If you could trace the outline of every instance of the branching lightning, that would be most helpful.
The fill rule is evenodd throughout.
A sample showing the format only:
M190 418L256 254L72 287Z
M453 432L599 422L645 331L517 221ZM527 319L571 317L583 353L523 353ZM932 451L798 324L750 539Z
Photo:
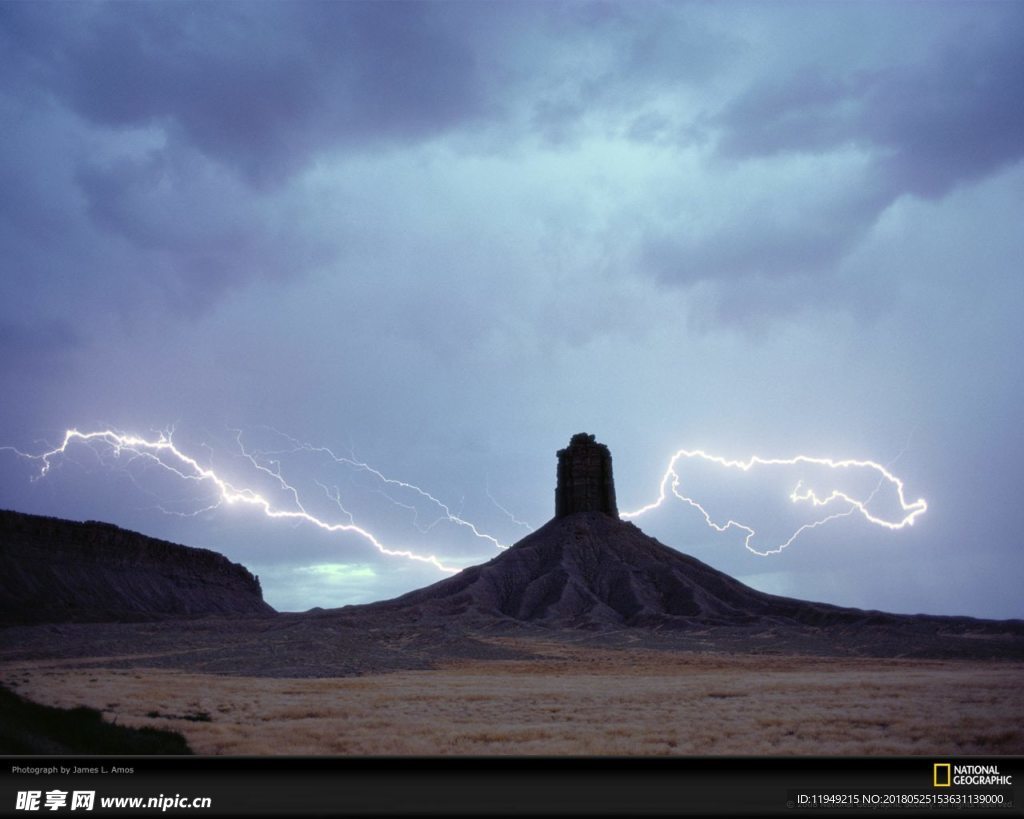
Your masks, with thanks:
M700 450L680 449L672 456L660 481L657 499L634 510L619 513L623 519L637 518L662 506L670 496L697 510L708 527L720 534L733 530L743 533L743 546L756 555L778 554L806 532L841 518L859 515L871 524L895 531L910 526L929 508L924 499L908 502L903 481L882 464L869 460L819 458L803 455L787 458L763 458L755 455L746 460L729 459ZM255 508L267 517L307 523L331 533L350 533L363 539L382 555L427 563L445 573L455 573L460 569L446 565L437 555L386 546L379 537L360 524L344 500L340 486L314 481L343 519L326 520L311 511L282 469L282 458L306 452L368 476L391 491L375 490L395 505L412 513L412 524L424 534L443 522L465 529L492 548L507 549L505 544L453 511L451 507L417 485L389 477L353 455L347 458L326 447L314 446L274 430L269 430L286 442L283 449L257 450L246 447L241 430L233 430L237 453L258 474L260 483L269 482L286 500L278 503L252 486L240 485L186 452L172 440L173 430L149 438L108 429L86 432L69 429L58 446L33 455L12 447L0 447L41 464L36 479L45 477L74 444L86 445L101 456L145 462L203 490L202 507L188 512L162 510L171 514L193 516L227 505L241 505ZM834 487L820 495L801 477L787 497L790 501L820 512L817 518L798 527L787 539L770 549L755 545L756 528L733 518L717 522L707 508L695 499L680 475L682 462L702 461L722 468L747 473L759 467L807 467L838 471L866 470L878 480L873 490L860 495ZM875 495L884 487L893 488L900 512L890 518L871 510ZM437 517L425 527L419 522L420 506L397 499L398 492L410 493L436 511ZM526 529L532 528L496 501L487 484L486 496L511 522ZM140 490L153 496L127 469L127 474Z
M337 455L330 448L314 446L300 441L276 430L272 430L293 445L292 449L263 454L293 454L301 451L324 454L337 463L346 465L371 474L385 484L411 491L441 510L441 516L431 524L421 531L427 531L442 519L456 525L469 529L475 537L488 541L497 548L504 549L509 548L493 536L482 532L473 524L451 511L450 507L425 490L416 485L388 477L362 461ZM390 496L382 492L387 499L398 506L415 511L414 507L401 503ZM245 451L243 446L242 453L256 464L254 456ZM241 448L240 434L238 444Z
M859 514L872 524L892 530L897 530L913 525L915 520L928 509L925 499L907 503L904 483L881 464L868 460L818 458L804 455L784 459L753 456L744 461L728 459L699 450L680 449L672 457L660 482L658 497L653 501L635 510L620 513L620 517L627 519L636 518L661 506L670 494L698 511L710 528L721 533L734 529L744 532L744 546L755 554L763 556L780 553L803 533L839 518ZM811 465L837 470L870 469L879 476L878 485L865 499L861 500L836 488L823 498L799 481L788 497L792 503L808 503L814 508L822 508L845 504L845 508L803 525L777 547L763 550L755 547L752 542L757 533L751 526L733 519L720 523L714 521L708 511L692 497L681 491L682 480L677 470L680 461L698 459L727 468L749 472L757 466L788 466ZM883 518L871 512L868 507L878 490L886 484L895 488L902 516L894 520Z
M517 526L523 528L528 532L532 532L535 528L525 521L519 519L496 499L490 491L489 480L485 485L486 495L496 508L500 511L513 523Z
M156 438L146 438L109 429L87 432L69 429L58 446L37 454L27 453L13 447L2 447L41 464L38 478L46 477L57 459L65 455L72 444L81 443L92 447L105 446L114 458L143 459L182 480L206 485L214 491L215 500L200 512L238 504L256 508L267 517L309 523L327 532L347 532L361 537L383 555L428 563L445 573L457 573L460 569L446 565L435 555L418 553L409 549L397 549L386 546L369 530L355 523L352 513L343 505L339 488L319 484L329 498L347 518L347 522L329 522L311 513L303 503L297 489L283 475L279 460L259 461L259 456L269 454L249 452L243 444L240 431L235 431L239 452L259 472L279 487L291 500L294 508L280 508L263 494L250 487L238 486L178 447L172 439L172 432L160 433ZM337 456L330 449L300 443L292 439L295 449L327 454L336 461L370 473L384 483L412 491L439 507L448 521L468 528L477 536L500 548L508 548L495 538L482 532L474 525L451 512L445 504L415 485L389 478L365 463Z

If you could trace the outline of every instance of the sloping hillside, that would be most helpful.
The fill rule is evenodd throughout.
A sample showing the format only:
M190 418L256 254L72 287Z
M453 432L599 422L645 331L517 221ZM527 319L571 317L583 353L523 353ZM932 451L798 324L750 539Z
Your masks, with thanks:
M213 551L174 544L98 522L82 523L0 510L0 623L152 620L166 617L214 614L273 613L273 609L263 601L259 580L242 566Z

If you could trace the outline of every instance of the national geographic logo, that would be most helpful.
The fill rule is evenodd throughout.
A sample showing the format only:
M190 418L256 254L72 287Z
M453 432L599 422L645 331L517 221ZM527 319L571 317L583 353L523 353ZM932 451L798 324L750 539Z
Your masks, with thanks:
M1008 774L1004 775L1000 773L998 765L955 765L948 763L933 763L933 787L944 787L974 785L1012 785L1012 775Z

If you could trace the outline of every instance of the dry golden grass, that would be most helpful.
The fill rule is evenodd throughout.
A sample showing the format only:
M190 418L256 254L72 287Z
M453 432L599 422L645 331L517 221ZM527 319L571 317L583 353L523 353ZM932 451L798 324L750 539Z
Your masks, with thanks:
M162 670L85 668L72 661L12 662L0 668L4 680L24 696L49 705L96 707L122 725L167 727L181 732L200 754L486 755L891 754L949 755L1024 752L1023 664L675 653L644 650L601 650L532 642L521 646L545 654L535 660L454 662L441 669L347 678L281 679L215 676Z

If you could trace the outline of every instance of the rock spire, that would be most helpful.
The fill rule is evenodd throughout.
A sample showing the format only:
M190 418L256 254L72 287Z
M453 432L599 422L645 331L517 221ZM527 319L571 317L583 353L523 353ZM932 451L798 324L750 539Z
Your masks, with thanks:
M618 514L612 469L612 460L608 447L595 441L595 436L584 432L572 436L568 447L558 451L557 482L555 493L555 518L582 512L596 511L617 518Z

